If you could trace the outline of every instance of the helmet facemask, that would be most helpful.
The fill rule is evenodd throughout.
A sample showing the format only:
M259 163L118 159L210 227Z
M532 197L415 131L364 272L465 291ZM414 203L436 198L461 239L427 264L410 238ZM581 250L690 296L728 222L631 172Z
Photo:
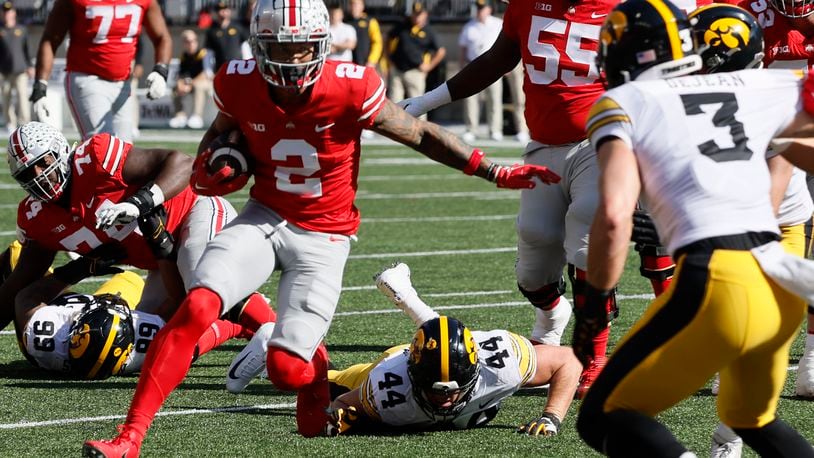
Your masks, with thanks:
M70 175L69 159L70 155L70 148L65 138L59 130L47 124L36 122L32 122L18 128L10 135L7 153L8 162L12 177L34 198L43 201L53 201L60 198L67 186Z
M802 18L814 13L814 1L810 0L769 0L769 2L776 11L782 15L791 18Z

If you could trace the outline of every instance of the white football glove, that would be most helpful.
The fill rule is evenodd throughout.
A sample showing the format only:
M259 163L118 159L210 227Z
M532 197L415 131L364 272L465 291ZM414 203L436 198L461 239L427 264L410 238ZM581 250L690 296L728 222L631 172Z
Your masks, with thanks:
M558 434L559 428L561 422L554 414L548 413L543 413L540 417L520 426L517 430L518 433L534 436L554 436Z
M406 99L396 104L403 108L409 114L416 117L420 116L439 107L447 104L452 101L446 82L431 91L419 96Z
M166 93L167 85L168 68L166 64L156 64L151 72L146 78L147 90L147 95L148 99L153 100L163 97Z
M52 125L54 125L54 119L55 111L50 104L47 96L46 96L39 99L32 104L32 110L34 114L35 120Z
M106 229L115 224L128 224L140 216L140 212L137 206L129 202L122 202L99 210L97 213L96 229Z

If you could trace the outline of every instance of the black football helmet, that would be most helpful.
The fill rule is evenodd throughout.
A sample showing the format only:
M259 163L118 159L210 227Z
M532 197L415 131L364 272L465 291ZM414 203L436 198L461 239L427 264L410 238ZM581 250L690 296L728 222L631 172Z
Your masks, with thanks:
M428 413L437 417L452 417L461 411L469 400L478 379L479 367L477 347L471 332L459 321L451 317L441 316L424 322L415 334L409 351L408 372L418 404ZM459 394L450 407L437 406L429 399L432 394L444 396Z
M104 294L95 296L95 300L86 306L71 326L69 355L70 373L77 378L101 380L120 373L132 349L135 335L131 312L126 302L119 295Z
M689 16L699 53L702 59L704 73L712 73L733 71L761 67L764 54L762 29L751 14L738 6L728 4L714 3L694 10Z
M633 80L660 79L690 74L701 69L701 60L697 54L688 18L685 13L667 0L629 0L618 4L610 13L601 28L597 61L598 67L604 71L607 86L612 88Z

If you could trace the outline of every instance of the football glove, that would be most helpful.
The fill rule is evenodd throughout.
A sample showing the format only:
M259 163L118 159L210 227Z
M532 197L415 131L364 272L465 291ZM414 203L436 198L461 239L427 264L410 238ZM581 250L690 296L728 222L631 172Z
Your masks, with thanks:
M498 188L521 189L532 189L537 185L532 178L536 177L546 184L558 183L560 180L560 176L553 172L546 167L537 165L526 164L526 165L515 164L509 167L496 165L489 170L488 176L489 180L495 182Z
M153 100L163 97L166 93L167 84L168 68L167 64L156 64L146 78L147 90L147 95L148 99Z
M174 260L176 256L174 249L174 240L172 235L168 230L166 226L167 213L163 205L159 205L145 215L138 217L138 225L147 244L157 259L165 259Z
M56 114L49 102L47 95L47 81L43 80L36 80L33 85L32 93L29 99L32 103L32 110L35 116L36 120L47 123L52 124L52 116Z
M345 408L333 409L329 409L329 422L326 426L326 436L333 437L346 434L355 426L358 425L362 417L358 410L353 406Z
M518 427L517 432L533 436L554 436L558 434L561 421L557 416L551 413L544 412L540 417Z
M633 229L631 239L635 243L643 245L659 246L660 244L659 235L651 217L646 211L638 209L633 213Z
M123 272L123 270L113 266L127 256L125 249L118 243L104 244L92 250L86 254L62 266L55 268L53 272L53 276L64 283L73 285L84 279L92 276L111 275Z
M99 210L97 213L96 229L106 229L115 224L128 224L137 218L151 211L155 206L164 203L163 191L157 185L153 184L141 188L134 194L121 202Z
M235 176L235 170L230 166L225 164L218 170L211 174L208 165L213 152L212 148L207 148L200 153L196 158L193 164L193 170L190 180L190 185L196 194L207 196L222 196L238 190L245 186L249 179L250 175L246 173Z
M415 117L420 116L439 107L447 104L452 101L450 93L447 84L445 82L436 88L420 96L409 98L398 102L397 105L404 109L407 113Z
M585 303L580 307L575 304L574 313L576 319L573 332L572 347L575 355L583 365L586 368L596 357L594 348L593 339L609 325L609 313L606 305L610 296L613 294L613 290L599 290L586 282L585 291Z

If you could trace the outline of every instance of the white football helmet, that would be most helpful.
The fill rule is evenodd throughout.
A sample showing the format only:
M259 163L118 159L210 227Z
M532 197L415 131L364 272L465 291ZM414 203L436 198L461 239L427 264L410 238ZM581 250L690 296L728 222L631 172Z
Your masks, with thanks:
M316 82L321 74L323 65L330 51L329 19L327 9L322 0L258 0L252 13L250 28L250 45L259 69L264 78L274 86L292 89L304 88ZM314 43L313 60L297 63L276 61L271 58L273 48L283 43Z
M52 201L58 199L66 188L70 175L69 159L70 155L70 147L64 135L56 128L48 124L40 122L30 122L13 131L9 138L7 150L7 158L11 174L25 190L34 198L44 201Z

